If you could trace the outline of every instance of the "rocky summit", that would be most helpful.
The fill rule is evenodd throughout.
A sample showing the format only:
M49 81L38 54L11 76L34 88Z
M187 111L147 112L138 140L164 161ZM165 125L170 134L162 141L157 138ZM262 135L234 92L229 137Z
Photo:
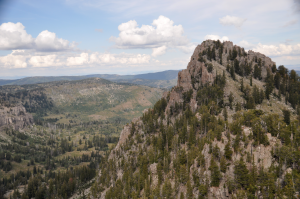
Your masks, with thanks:
M93 185L88 191L91 198L189 198L298 198L300 187L300 157L299 146L300 138L298 108L299 101L300 85L295 71L289 71L283 66L278 66L268 57L258 52L247 51L229 41L224 42L208 40L197 46L186 69L178 73L178 80L177 85L167 92L163 96L152 108L145 110L142 116L133 120L123 128L118 144L102 161L99 168L99 173Z

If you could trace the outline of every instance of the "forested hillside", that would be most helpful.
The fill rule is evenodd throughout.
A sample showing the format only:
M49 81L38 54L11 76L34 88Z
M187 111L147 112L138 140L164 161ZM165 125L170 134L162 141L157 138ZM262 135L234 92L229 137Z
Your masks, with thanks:
M52 82L48 83L16 86L0 86L0 197L27 198L50 198L56 196L66 198L76 194L80 195L83 190L91 185L103 156L117 144L121 128L136 116L141 115L143 110L152 106L162 95L163 91L159 89L129 84L120 84L97 78L93 78L84 80Z
M91 197L110 198L224 198L297 198L300 190L300 155L299 148L300 140L299 121L300 85L299 78L293 70L289 71L283 66L278 66L269 58L262 54L251 51L246 52L243 48L234 45L230 42L224 42L207 40L196 48L186 70L179 72L177 85L140 117L124 127L117 145L104 159L100 164L99 174L89 193Z
M117 82L131 83L141 85L160 88L172 88L176 83L177 74L180 70L169 70L167 71L157 72L153 73L149 73L133 75L127 75L105 74L97 74L78 76L39 76L20 78L22 79L10 80L0 79L0 86L5 85L18 85L35 84L52 82L57 81L71 81L87 79L92 78L100 78L112 81Z

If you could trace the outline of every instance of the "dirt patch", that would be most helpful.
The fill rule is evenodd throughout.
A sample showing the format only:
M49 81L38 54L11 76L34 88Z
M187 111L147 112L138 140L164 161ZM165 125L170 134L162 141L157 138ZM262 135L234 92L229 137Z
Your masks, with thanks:
M113 110L117 111L121 111L132 110L133 109L133 105L131 101L127 101L127 102L121 104L116 106L116 107L113 108Z
M136 98L138 102L141 106L151 106L152 104L142 92L141 93L140 92Z
M108 118L106 116L94 114L92 115L87 116L95 120L105 120Z

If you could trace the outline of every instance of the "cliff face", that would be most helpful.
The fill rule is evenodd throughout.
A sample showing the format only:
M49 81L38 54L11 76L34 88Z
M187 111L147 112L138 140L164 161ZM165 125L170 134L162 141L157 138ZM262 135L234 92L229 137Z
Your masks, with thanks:
M279 162L285 157L279 152L286 149L286 142L282 142L283 138L279 135L287 126L278 116L271 114L283 108L291 108L287 105L274 106L268 115L263 111L251 109L247 110L243 95L240 90L240 81L242 77L237 74L236 80L232 79L226 68L233 67L241 74L248 69L248 74L244 76L244 87L250 87L250 78L253 74L255 65L260 71L261 78L253 81L253 86L261 91L264 89L264 80L271 71L275 64L271 59L262 54L251 51L247 52L242 48L230 42L220 43L208 40L197 46L186 69L178 73L178 83L171 91L164 93L164 97L151 109L147 110L141 118L134 119L131 124L126 125L121 134L119 143L111 152L108 157L108 163L104 163L100 170L99 177L94 186L102 190L92 194L101 198L118 198L122 197L135 198L143 197L148 198L206 198L246 198L251 195L261 198L274 196L275 190L269 192L270 188L266 188L265 181L257 177L260 170L260 177L267 175L272 176L272 186L277 186L281 183L286 183L286 175L291 173L291 164ZM277 99L269 98L255 108L266 110L270 103L280 104ZM235 91L233 102L237 108L232 108L227 90ZM225 118L225 111L229 112L231 122ZM272 169L279 171L276 175L272 173ZM223 96L215 96L217 92ZM238 108L238 103L244 105ZM276 130L272 128L277 125Z
M17 105L19 106L11 107L4 107L0 108L0 128L7 127L11 127L15 130L18 130L30 125L34 124L33 116L31 114L27 113L25 108L21 105Z

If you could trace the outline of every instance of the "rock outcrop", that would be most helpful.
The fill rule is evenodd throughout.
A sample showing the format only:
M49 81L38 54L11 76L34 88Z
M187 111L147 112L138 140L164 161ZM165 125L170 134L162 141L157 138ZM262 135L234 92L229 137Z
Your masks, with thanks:
M0 110L0 128L9 127L13 128L15 130L23 129L25 127L29 125L33 125L34 123L33 116L29 113L27 113L25 108L21 105L18 105L14 107L1 107Z

